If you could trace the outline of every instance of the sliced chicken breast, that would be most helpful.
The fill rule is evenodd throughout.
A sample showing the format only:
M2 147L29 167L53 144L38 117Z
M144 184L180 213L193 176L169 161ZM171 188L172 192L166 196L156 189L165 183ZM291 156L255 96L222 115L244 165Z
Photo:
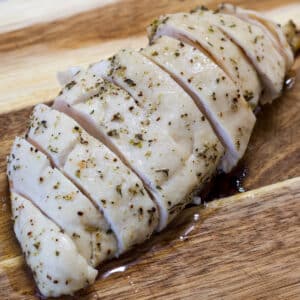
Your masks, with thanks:
M31 200L36 205L66 233L70 236L76 245L80 254L88 261L91 266L96 266L102 261L113 256L116 251L116 240L104 218L94 205L64 176L56 169L51 168L48 158L24 139L20 138L16 138L10 155L8 161L8 174L11 190ZM57 148L50 148L50 151L56 152ZM44 123L42 123L38 130L42 130Z
M169 37L164 36L155 40L152 44L144 49L142 53L147 56L168 71L187 92L193 97L200 108L210 121L223 144L226 149L226 153L221 164L222 169L226 172L230 171L242 157L247 147L252 131L256 119L251 109L241 95L239 90L230 79L217 65L201 52L189 45Z
M168 15L160 18L152 23L148 30L151 43L161 36L167 36L172 37L189 44L198 49L213 60L234 82L240 90L244 98L251 104L252 108L255 108L261 95L262 87L255 69L252 64L240 48L217 27L211 24L195 15L183 13Z
M294 62L294 55L290 46L288 43L286 38L280 25L277 24L262 14L258 12L251 10L247 10L233 5L231 4L225 3L219 6L220 12L234 15L254 25L261 27L265 33L271 40L274 46L282 56L285 61L286 68L286 72L290 70Z
M102 76L115 82L130 93L106 81L99 87L99 94L81 103L73 105L68 102L69 98L56 100L55 107L64 111L71 115L87 128L94 135L115 149L127 164L131 166L144 182L153 195L159 207L160 219L158 230L162 230L181 210L190 200L189 196L195 188L201 187L212 175L215 171L220 158L223 154L223 148L203 115L199 111L191 98L162 70L149 60L138 53L130 50L123 50L112 58L94 65L89 71L97 76Z
M58 74L62 89L51 108L42 104L35 107L30 119L30 124L24 137L16 137L7 161L7 173L9 182L14 230L32 274L43 297L57 297L74 294L78 290L94 282L98 273L96 268L101 262L116 257L149 238L154 232L163 230L181 211L188 203L200 204L199 193L218 170L229 172L243 156L249 141L256 119L253 111L259 103L270 103L281 94L286 73L290 70L300 46L296 25L291 21L282 28L258 13L236 7L230 4L224 4L214 12L202 7L189 13L178 13L163 16L154 21L148 29L150 45L139 51L128 49L121 50L114 56L91 65L86 69L75 67Z
M62 113L54 110L45 105L36 106L32 115L31 127L28 134L28 138L51 157L52 161L93 200L103 213L106 219L110 225L117 238L118 244L118 254L128 250L136 244L143 242L148 239L158 224L158 212L156 206L149 196L140 179L113 154L108 148L85 132L73 119ZM47 125L40 128L41 124ZM57 151L50 151L55 148ZM55 127L50 125L55 123Z
M57 100L64 99L68 98L68 100L71 104L76 98L77 103L85 100L93 96L98 93L100 83L104 80L99 77L97 77L93 74L83 69L79 69L75 67L71 67L68 71L62 72L58 74L59 81L62 86L62 89L57 97Z
M280 96L282 91L286 68L285 61L274 46L270 39L260 27L244 21L233 15L219 13L215 13L205 10L200 10L192 14L196 16L211 25L217 26L244 51L252 63L260 77L260 79L263 84L264 92L260 100L262 104L271 102L276 98Z
M14 223L14 230L26 259L26 261L31 270L37 285L41 293L46 297L57 297L63 295L69 295L86 286L94 282L98 272L88 265L87 261L79 254L73 241L52 221L48 218L34 205L28 200L18 194L12 193L11 196L12 216Z

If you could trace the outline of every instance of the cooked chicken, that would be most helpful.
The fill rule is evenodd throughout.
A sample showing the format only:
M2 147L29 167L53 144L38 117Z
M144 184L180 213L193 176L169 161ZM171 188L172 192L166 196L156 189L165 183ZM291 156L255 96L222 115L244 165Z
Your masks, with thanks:
M226 154L222 160L221 167L225 172L230 171L237 163L243 155L246 149L255 121L255 117L250 108L241 95L239 90L225 73L210 59L195 48L187 44L168 37L161 37L153 42L153 44L145 48L142 52L169 72L192 96L209 119L221 141L226 149ZM210 79L215 77L215 81Z
M241 91L241 93L244 97L251 105L254 108L257 104L260 97L262 88L256 72L254 68L247 58L238 46L221 31L218 27L211 24L194 14L178 13L176 14L168 15L155 20L148 29L148 32L151 43L161 36L167 36L176 38L180 41L187 43L200 50L205 55L213 60L232 79Z
M28 134L28 138L48 155L56 165L91 198L103 212L106 219L110 225L117 238L118 244L118 254L128 250L134 245L142 242L149 238L158 223L158 213L155 205L144 188L142 183L134 173L129 169L105 146L90 136L73 120L64 114L56 111L44 105L36 106L32 115L32 121L30 130ZM55 124L55 126L46 126L49 124ZM42 124L46 125L40 128ZM57 151L50 151L54 149Z
M274 46L282 56L284 58L286 66L286 71L289 71L293 64L294 60L294 56L292 50L285 37L280 25L276 24L271 20L264 16L262 14L252 10L248 10L235 6L231 4L223 4L220 6L220 10L222 13L226 13L234 15L248 22L261 28L264 32L271 40Z
M125 50L120 52L112 58L94 65L90 71L95 73L97 77L101 75L115 82L130 93L129 94L112 84L105 82L99 88L99 95L80 104L72 106L73 112L68 108L68 96L64 106L65 110L74 117L93 127L91 132L99 138L103 138L116 149L133 169L138 173L154 196L160 210L160 222L158 230L162 230L178 213L188 202L190 193L209 179L215 171L220 157L223 153L223 149L205 118L198 110L193 101L170 77L152 62L135 51Z
M75 73L73 68L69 68L66 72L61 72L59 78L60 83L63 87L59 95L55 98L57 103L61 98L64 102L66 98L69 103L75 104L88 99L98 93L100 83L103 81L102 78L96 76L90 72L88 72L83 69L74 69L77 70Z
M237 164L245 152L256 119L252 111L258 103L270 102L281 94L284 77L293 63L290 43L295 53L299 48L299 35L292 23L282 29L259 14L224 4L219 11L213 12L202 7L191 13L179 13L161 17L153 23L150 29L151 44L140 51L122 50L110 58L93 64L86 70L74 67L57 76L63 87L52 108L37 104L32 115L29 129L24 138L16 138L9 157L7 170L10 185L15 232L40 290L44 296L57 296L73 293L95 280L97 272L94 268L102 262L120 254L149 238L155 230L159 231L165 228L193 198L194 192L201 190L219 169L228 172Z
M286 70L286 65L285 61L273 45L272 41L259 26L254 25L244 21L233 15L218 13L214 13L203 9L194 13L196 16L212 25L219 27L224 33L238 45L241 47L251 61L257 72L264 87L264 93L260 99L261 104L271 102L281 94Z
M8 167L8 175L12 191L24 196L29 199L60 227L64 232L70 236L76 245L80 254L88 261L91 266L96 266L102 261L113 256L116 250L116 243L114 235L110 233L109 227L102 215L86 197L67 179L56 169L52 168L46 156L25 140L20 138L16 138L9 158ZM58 151L58 148L50 147L50 151L54 152ZM41 122L41 126L36 130L42 130L45 124Z
M299 53L300 49L300 30L298 30L295 23L291 20L289 22L282 27L282 32L283 30L285 36L288 43L291 47L294 54L296 55Z
M35 206L28 200L18 194L12 193L11 198L12 213L14 224L14 230L26 259L27 263L31 269L36 282L41 293L47 297L54 297L72 294L76 291L94 282L97 274L97 271L88 265L86 259L79 254L74 243L67 234L66 234L51 220L47 217Z

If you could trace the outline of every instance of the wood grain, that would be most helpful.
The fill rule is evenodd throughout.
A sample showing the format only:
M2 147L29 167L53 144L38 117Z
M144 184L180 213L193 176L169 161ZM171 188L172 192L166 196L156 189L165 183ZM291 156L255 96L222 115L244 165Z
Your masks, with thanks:
M72 0L72 5L66 1L55 0L47 1L43 1L43 5L39 5L38 0L29 0L25 1L15 0L4 1L2 0L0 14L0 32L8 32L14 30L25 28L37 23L43 23L61 19L97 8L105 6L105 5L118 2L118 0Z
M296 76L296 85L273 104L262 108L248 149L242 164L248 174L244 181L245 190L254 189L291 178L297 178L212 203L206 209L188 208L173 226L123 258L103 266L102 272L127 264L133 264L124 272L115 274L97 283L76 297L80 299L151 299L155 298L178 299L298 299L300 292L300 249L299 228L300 163L300 62L299 58L295 64ZM36 299L34 283L26 267L12 230L5 172L7 155L14 137L23 133L33 104L47 102L57 94L58 88L55 77L56 72L72 65L85 65L111 54L121 47L139 48L146 44L145 27L155 17L161 14L179 11L187 11L199 4L196 0L183 1L175 0L149 1L95 1L94 7L89 0L85 5L79 2L80 12L74 8L56 15L52 9L40 19L36 10L41 9L40 2L32 0L26 5L35 11L32 15L24 14L23 19L17 18L14 26L14 9L7 10L6 18L0 18L0 210L0 299ZM262 0L258 2L242 0L232 2L256 9L265 10L283 5L281 0ZM219 1L207 0L200 3L213 7ZM194 214L200 214L200 222L193 221ZM190 234L181 241L180 237L190 230ZM299 1L287 1L294 4Z

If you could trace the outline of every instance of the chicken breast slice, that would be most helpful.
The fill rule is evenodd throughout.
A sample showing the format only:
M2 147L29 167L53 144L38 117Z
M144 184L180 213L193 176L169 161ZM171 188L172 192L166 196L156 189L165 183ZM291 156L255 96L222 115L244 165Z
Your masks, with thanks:
M225 155L221 162L221 168L226 172L230 171L242 157L247 147L256 119L251 109L241 95L239 90L230 79L217 65L201 52L189 45L166 36L155 40L151 45L142 50L142 53L148 57L170 73L195 100L202 111L208 118L226 149Z
M219 8L222 13L226 13L234 15L254 25L261 27L267 36L271 39L274 46L284 58L286 67L286 72L290 70L294 62L294 55L292 50L288 42L280 25L277 24L262 14L258 12L251 10L244 9L227 3L224 3L219 6Z
M162 230L181 210L190 200L189 196L195 188L200 187L209 180L216 169L220 158L223 154L224 150L209 124L197 108L192 99L162 70L149 60L138 53L130 50L125 50L108 60L95 64L89 71L99 76L103 76L117 83L121 88L105 80L99 88L99 94L83 102L74 105L68 102L69 98L56 100L55 107L66 112L82 124L95 136L117 151L119 156L131 166L140 177L154 196L159 207L160 219L158 230Z
M274 46L271 40L260 27L244 21L233 15L218 13L214 13L210 11L201 9L192 14L196 16L211 25L215 25L219 28L243 50L251 61L257 72L263 85L263 94L259 101L263 104L266 103L270 103L281 95L284 81L286 66L285 61Z
M28 136L30 140L50 156L53 162L75 183L91 198L104 214L107 221L110 225L117 238L118 244L118 254L128 250L133 246L148 239L158 224L158 212L154 203L143 186L143 184L137 176L117 158L117 156L101 143L86 133L73 119L62 113L54 110L45 105L37 105L33 111L31 126ZM41 124L47 124L40 128ZM57 151L50 151L55 148ZM71 150L69 145L72 145Z
M56 98L58 102L60 98L61 99L68 99L68 102L72 103L75 101L78 103L87 99L93 96L98 93L100 83L103 82L103 79L95 76L96 75L84 69L79 69L72 67L64 72L58 74L57 76L62 87L62 88L58 96ZM78 70L75 73L74 70Z
M151 43L161 36L169 36L191 45L198 49L213 60L231 79L237 85L245 99L251 104L252 108L255 108L261 95L262 87L255 69L252 64L239 47L216 26L207 22L196 15L183 13L178 13L161 17L153 22L148 29L148 31Z
M17 238L20 244L28 265L32 271L33 276L40 292L46 297L58 297L64 295L69 295L81 289L94 282L98 272L93 268L89 266L85 258L79 254L73 241L53 222L48 218L34 205L30 201L15 193L11 193L12 216L14 223L14 230Z
M80 254L86 259L91 266L96 266L105 259L112 257L116 250L116 243L115 238L101 213L97 209L69 180L56 169L51 168L48 158L24 139L20 138L16 138L10 155L8 161L8 175L12 191L24 196L29 199L36 205L66 233L70 236L76 245ZM50 151L56 151L55 147Z

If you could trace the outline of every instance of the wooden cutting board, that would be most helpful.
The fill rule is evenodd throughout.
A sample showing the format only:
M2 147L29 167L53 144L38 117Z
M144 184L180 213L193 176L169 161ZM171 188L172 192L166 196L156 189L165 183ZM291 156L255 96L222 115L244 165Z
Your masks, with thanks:
M95 284L77 295L76 299L263 299L300 299L300 176L300 141L300 58L295 65L296 82L293 88L288 90L273 105L265 106L258 114L258 120L244 160L235 175L218 179L219 184L211 190L223 189L224 182L228 183L223 192L211 193L210 197L235 192L234 196L211 202L205 207L190 207L166 230L125 256L104 265L100 270L101 275ZM190 10L201 3L214 8L218 1L187 1L163 0L117 1L75 0L71 2L54 0L45 1L31 0L24 1L8 0L0 2L0 215L0 299L37 299L35 285L27 269L12 230L5 172L6 166L5 158L15 136L23 133L33 104L50 101L58 92L55 73L72 65L85 65L111 54L121 47L131 47L138 48L146 45L145 26L159 14ZM262 10L277 9L282 0L262 0L257 3L253 1L232 1L246 7ZM299 1L284 1L293 5L289 11L300 24ZM242 186L248 193L238 193L240 177L246 173ZM285 18L287 11L280 8L276 12L279 21Z

